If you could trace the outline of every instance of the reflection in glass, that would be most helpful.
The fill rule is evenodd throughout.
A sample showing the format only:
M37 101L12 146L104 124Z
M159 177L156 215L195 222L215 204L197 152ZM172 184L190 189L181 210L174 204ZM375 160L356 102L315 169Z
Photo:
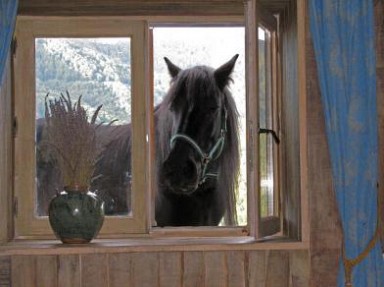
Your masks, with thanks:
M270 131L274 130L273 121L273 117L274 113L273 108L273 101L271 75L271 64L270 35L269 31L262 28L258 28L259 40L259 45L258 47L259 57L259 118L260 128L270 130ZM260 201L261 217L273 216L275 213L274 184L274 147L275 142L271 133L267 133L265 134L260 134L259 141L259 145L260 181Z

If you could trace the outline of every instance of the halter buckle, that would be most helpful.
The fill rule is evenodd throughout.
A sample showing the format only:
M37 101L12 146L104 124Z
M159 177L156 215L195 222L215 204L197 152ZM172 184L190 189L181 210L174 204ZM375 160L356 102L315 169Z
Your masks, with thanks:
M202 158L202 164L204 165L208 165L208 164L211 160L212 159L208 156L210 155L204 154L204 156Z

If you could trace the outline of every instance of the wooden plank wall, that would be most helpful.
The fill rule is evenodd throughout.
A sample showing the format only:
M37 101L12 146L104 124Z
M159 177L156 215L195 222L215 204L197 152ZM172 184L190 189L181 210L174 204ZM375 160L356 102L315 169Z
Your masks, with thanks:
M282 35L281 43L282 73L282 107L290 107L287 109L283 108L281 117L284 124L282 127L282 150L283 162L286 166L284 167L283 182L282 190L284 190L283 196L284 228L284 233L292 238L301 239L300 202L300 157L299 118L299 102L298 79L298 66L297 43L298 39L297 24L297 8L296 1L293 1L281 16L280 28Z
M0 87L0 243L8 241L10 237L11 230L10 225L12 227L9 207L11 206L11 194L9 191L12 187L12 142L12 103L11 90L12 90L10 66L10 57L8 57L4 76L2 84Z
M0 287L5 287L12 286L11 281L11 257L7 256L8 257L1 257L0 255Z
M0 256L0 286L25 287L110 287L130 286L151 287L205 287L246 287L250 286L265 287L309 287L308 252L304 250L276 251L231 251L221 252L217 251L207 252L159 252L137 253L109 253L70 255L42 255L36 256L30 255Z
M244 15L244 0L127 0L123 1L119 0L68 0L64 1L60 0L19 0L19 14L28 15L69 15L73 16L78 15L163 15L190 15L194 16L199 15ZM285 8L291 0L260 0L261 4L272 13L277 13Z
M308 185L311 191L310 200L310 211L311 215L310 220L311 238L310 242L311 270L311 286L337 286L337 271L339 266L338 261L341 250L341 232L333 188L331 166L325 129L325 125L319 85L318 81L315 56L310 36L308 34L307 43L307 103L308 125L307 137L308 139Z
M211 0L207 1L201 0L134 0L128 0L124 1L118 0L68 0L64 1L58 0L19 0L19 14L26 15L64 15L77 16L82 15L93 16L106 15L110 16L123 15L152 15L156 16L167 15L190 15L194 16L199 15L243 15L244 11L243 0Z

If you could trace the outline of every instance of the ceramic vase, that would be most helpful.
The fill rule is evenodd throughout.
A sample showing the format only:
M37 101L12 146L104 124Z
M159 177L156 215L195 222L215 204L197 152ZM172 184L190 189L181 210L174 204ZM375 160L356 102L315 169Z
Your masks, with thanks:
M65 187L63 191L56 195L51 201L49 207L49 222L57 238L61 240L63 243L74 244L80 244L89 242L96 237L103 224L104 218L104 203L96 194L86 190L82 190L77 187L73 188L69 187Z

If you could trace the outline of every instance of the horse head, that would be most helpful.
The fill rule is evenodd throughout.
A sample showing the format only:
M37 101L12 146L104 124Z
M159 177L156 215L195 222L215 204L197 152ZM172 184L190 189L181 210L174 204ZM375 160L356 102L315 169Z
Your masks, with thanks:
M159 182L169 192L186 195L194 192L210 178L217 177L217 166L226 144L228 123L227 114L227 87L238 55L235 55L231 60L216 69L204 66L198 66L182 70L165 57L165 61L172 79L169 91L165 100L168 116L168 120L171 124L169 144L169 151L161 165Z

